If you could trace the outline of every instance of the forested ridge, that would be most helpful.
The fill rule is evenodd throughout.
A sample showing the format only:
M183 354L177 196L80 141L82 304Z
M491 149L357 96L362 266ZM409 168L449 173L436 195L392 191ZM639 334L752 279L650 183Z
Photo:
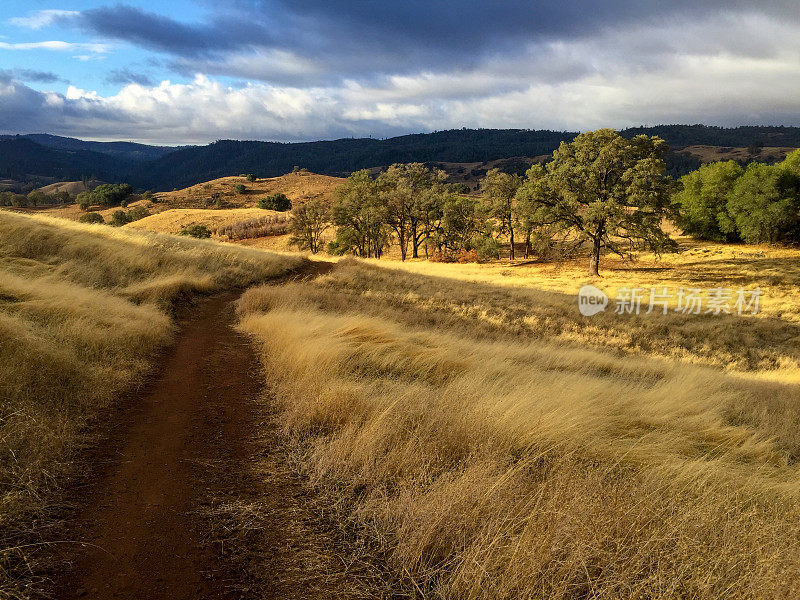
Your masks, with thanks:
M478 163L513 157L540 157L551 154L561 142L573 140L577 132L517 129L457 129L424 134L414 134L385 139L359 138L296 143L221 140L207 145L176 148L119 142L99 143L46 135L0 137L0 178L20 179L32 175L68 180L75 180L93 175L105 181L128 182L138 189L166 190L183 187L219 177L247 172L262 177L282 175L297 166L322 174L345 175L360 169L409 162L434 162ZM661 136L675 151L690 145L749 146L758 145L800 147L800 127L750 127L724 128L699 125L662 125L627 129L620 132L625 138L640 134ZM669 173L677 177L699 167L697 159L674 152L665 156Z

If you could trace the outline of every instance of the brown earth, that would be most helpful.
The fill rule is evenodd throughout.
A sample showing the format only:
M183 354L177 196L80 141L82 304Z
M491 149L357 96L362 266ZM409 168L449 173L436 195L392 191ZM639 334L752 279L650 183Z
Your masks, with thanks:
M64 545L58 560L67 565L56 579L54 597L69 600L73 598L159 600L249 598L318 598L357 597L349 593L356 588L341 569L340 534L316 516L303 483L289 466L273 429L261 427L270 440L255 440L262 415L255 405L262 396L263 379L250 342L233 329L233 293L202 300L184 322L177 340L164 354L159 372L146 387L125 401L111 428L110 443L98 451L96 476L78 495L75 523L67 527L69 539L80 546ZM261 502L256 540L225 506L257 501ZM258 544L258 548L226 548L234 537ZM254 481L255 465L271 465L271 476ZM252 582L248 561L256 560L260 581ZM312 271L322 272L332 266L321 262ZM216 513L219 523L209 522Z

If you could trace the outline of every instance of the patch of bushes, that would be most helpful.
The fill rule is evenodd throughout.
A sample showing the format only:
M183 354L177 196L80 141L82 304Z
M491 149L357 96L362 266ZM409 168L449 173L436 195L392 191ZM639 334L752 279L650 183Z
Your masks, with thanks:
M90 212L83 215L79 218L79 222L89 224L101 224L106 223L102 215L98 213L94 212Z
M210 237L211 233L210 229L206 225L198 224L191 224L183 227L179 233L179 235L187 236L199 239L204 239Z
M247 190L246 186L243 184L236 184L234 188L234 191L238 194L244 194Z
M276 193L261 199L258 203L258 207L263 209L284 212L291 210L292 206L291 200L283 193Z
M29 205L28 197L25 195L7 191L0 193L0 206L15 207L28 207Z
M150 215L150 212L146 209L140 206L136 206L127 211L122 210L118 210L113 213L111 220L109 223L112 226L121 226L144 218Z
M250 173L251 174L247 174L246 177L247 181L252 183L256 181L256 177L254 174Z
M77 197L77 202L81 207L95 204L103 206L114 206L125 205L128 199L133 192L133 188L127 183L121 184L102 184L93 190L81 192Z

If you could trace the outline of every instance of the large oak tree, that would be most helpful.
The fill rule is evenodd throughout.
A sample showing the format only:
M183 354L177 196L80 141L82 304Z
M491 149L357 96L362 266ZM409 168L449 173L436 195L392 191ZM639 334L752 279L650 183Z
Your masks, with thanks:
M670 198L675 183L665 174L665 165L662 156L668 145L661 138L641 135L627 140L610 128L580 134L570 143L563 142L553 155L553 160L544 166L534 165L528 172L526 181L518 192L518 198L529 212L528 217L540 226L556 226L575 238L578 242L590 244L590 274L599 275L600 258L604 248L623 257L629 257L634 250L645 249L660 252L674 247L674 242L662 229L662 220L671 215Z

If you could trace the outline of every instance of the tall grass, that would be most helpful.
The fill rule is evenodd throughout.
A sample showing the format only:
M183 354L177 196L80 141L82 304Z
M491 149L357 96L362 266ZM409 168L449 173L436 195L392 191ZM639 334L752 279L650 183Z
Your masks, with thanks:
M240 300L241 328L260 341L267 380L281 410L281 420L313 482L338 502L341 515L386 553L393 567L428 598L787 598L800 594L800 433L800 390L797 385L749 381L714 368L544 340L535 335L511 336L502 321L470 332L461 317L430 310L439 297L450 298L453 281L429 280L408 291L406 301L385 300L407 281L398 275L347 264L318 282L249 290ZM487 295L472 298L474 322ZM373 278L368 290L356 282L360 276ZM423 286L427 298L416 297Z
M52 509L53 493L66 478L81 469L80 447L87 441L87 425L123 391L142 379L149 369L154 352L168 340L175 330L170 314L173 304L191 294L206 293L269 279L299 265L298 259L209 242L162 235L130 232L99 225L84 225L57 219L0 212L0 596L21 594L15 580L25 575L23 567L35 562L40 548L32 522L41 526Z

